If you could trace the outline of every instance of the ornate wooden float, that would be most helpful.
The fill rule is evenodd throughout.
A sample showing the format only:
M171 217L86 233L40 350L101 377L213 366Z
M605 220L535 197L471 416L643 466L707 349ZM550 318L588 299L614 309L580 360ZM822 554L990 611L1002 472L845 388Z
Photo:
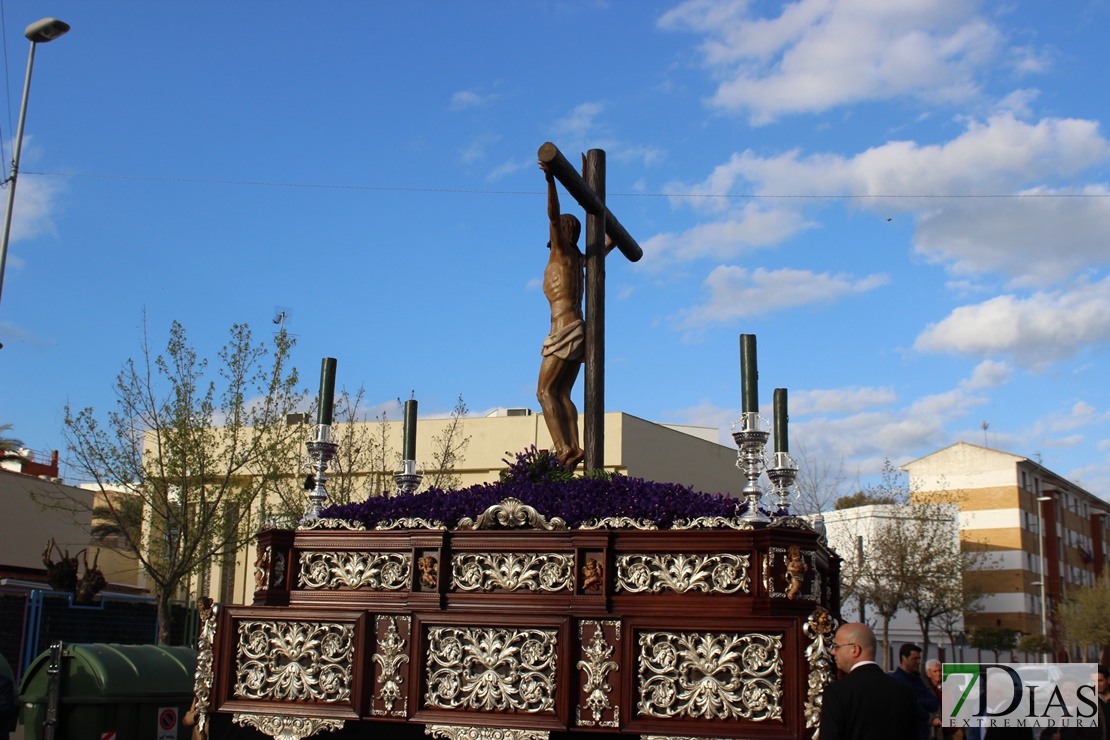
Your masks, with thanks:
M517 740L580 736L783 739L814 737L820 725L820 695L832 674L830 647L839 608L839 559L805 521L788 515L763 522L715 517L676 522L664 531L645 521L607 518L571 529L512 498L450 529L421 520L392 520L371 531L346 521L321 519L297 530L267 530L259 535L254 604L209 612L204 624L196 706L202 727L216 737L247 726L275 738L306 738L325 731L345 736L404 737L410 734L469 740Z

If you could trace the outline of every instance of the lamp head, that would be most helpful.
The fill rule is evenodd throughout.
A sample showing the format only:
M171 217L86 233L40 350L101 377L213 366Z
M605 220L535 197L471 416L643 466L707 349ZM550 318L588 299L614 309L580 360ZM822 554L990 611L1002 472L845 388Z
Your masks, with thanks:
M71 28L69 24L52 17L48 17L40 20L26 27L24 36L34 43L45 43L53 40L67 33Z

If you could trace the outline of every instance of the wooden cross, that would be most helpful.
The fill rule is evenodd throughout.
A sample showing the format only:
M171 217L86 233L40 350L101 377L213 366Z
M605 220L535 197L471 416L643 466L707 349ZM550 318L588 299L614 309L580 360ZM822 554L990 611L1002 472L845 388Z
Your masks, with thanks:
M603 469L604 431L604 343L606 234L631 262L637 262L643 255L642 249L608 209L605 203L605 151L598 149L588 150L585 160L585 177L581 176L552 143L548 142L539 148L538 159L547 165L548 170L587 213L585 228L586 243L585 294L585 379L583 413L583 446L586 470Z

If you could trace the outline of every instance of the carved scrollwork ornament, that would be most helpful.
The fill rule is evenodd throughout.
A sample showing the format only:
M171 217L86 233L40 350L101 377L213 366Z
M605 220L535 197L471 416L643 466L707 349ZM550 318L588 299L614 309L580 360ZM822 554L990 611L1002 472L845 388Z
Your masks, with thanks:
M825 688L832 680L834 673L834 663L831 651L833 637L838 626L837 620L824 607L817 607L802 628L803 634L811 642L805 649L805 656L810 668L807 684L807 696L803 709L807 729L813 729L812 740L818 740L820 732L820 722L822 706L822 696Z
M342 729L345 720L311 718L287 716L238 713L233 715L232 722L241 726L249 726L277 740L301 740L322 732L331 732Z
M510 497L490 507L475 520L465 517L459 521L456 530L480 530L493 528L496 524L506 528L527 528L547 530L567 530L566 521L559 517L553 517L549 520L534 508L514 498Z
M462 591L487 591L498 589L509 591L525 590L550 593L569 590L573 587L573 556L557 553L523 553L501 552L497 553L462 553L452 556L452 587Z
M200 628L197 647L198 651L194 687L194 699L192 707L194 731L197 737L208 738L208 713L212 689L214 682L214 642L216 631L218 607L210 597L205 596L197 600Z
M321 519L302 520L302 523L298 525L297 530L333 530L366 531L366 526L360 522L348 520L329 518L319 518Z
M403 706L397 711L393 705L404 697L400 687L404 680L402 668L410 659L406 652L406 641L401 635L396 622L401 620L407 635L410 623L410 617L389 617L379 616L376 620L377 626L387 622L385 636L377 641L377 650L372 657L373 662L380 666L381 673L378 679L378 690L377 697L386 705L384 710L373 709L373 714L381 715L408 716Z
M398 552L331 551L303 551L300 557L300 571L297 584L306 589L336 589L341 588L379 590L405 590L408 586L412 566L410 554Z
M737 555L729 553L713 554L686 554L660 553L656 554L631 554L618 556L616 564L616 590L632 593L659 593L665 591L680 593L695 591L724 594L750 591L750 555Z
M425 704L428 708L530 713L549 713L555 710L557 647L557 629L458 627L433 627L428 630Z
M643 632L639 637L637 711L640 716L665 719L676 718L734 721L739 719L757 722L782 719L782 685L783 647L781 634L695 632L691 633Z
M579 525L578 529L584 530L617 529L658 530L657 526L653 521L645 519L636 519L621 516L623 517L607 517L599 519L588 520Z
M354 630L353 625L290 621L264 622L260 621L241 621L238 627L238 643L234 693L236 697L259 700L333 703L349 701L354 659Z
M603 621L585 620L579 624L579 638L582 639L585 626L592 626L594 630L590 642L581 648L584 659L578 662L577 667L585 673L586 679L583 691L586 696L585 707L592 713L592 719L586 719L581 716L581 707L576 707L576 721L579 726L591 726L616 727L620 724L615 718L619 713L619 707L611 704L609 697L614 687L608 682L608 674L619 669L619 664L611 659L616 648L605 640L605 625L614 628L618 640L620 635L620 621ZM614 720L603 720L602 717L607 710L613 710Z
M708 529L719 529L750 530L754 529L753 522L735 517L729 518L718 516L714 517L701 517L689 520L685 519L675 520L670 529L675 530Z
M445 530L447 525L437 520L429 521L423 518L409 517L379 523L373 528L376 530L415 529Z
M427 725L425 731L428 735L449 740L549 740L549 731L502 728L479 727L448 725Z

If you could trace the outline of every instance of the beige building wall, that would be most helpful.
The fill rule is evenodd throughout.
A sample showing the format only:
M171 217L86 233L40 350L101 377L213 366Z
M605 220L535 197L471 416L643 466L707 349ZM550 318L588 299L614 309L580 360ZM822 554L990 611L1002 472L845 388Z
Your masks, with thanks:
M68 485L0 469L0 565L19 568L44 569L42 557L48 542L52 539L72 556L89 547L89 524L91 517L92 493Z

